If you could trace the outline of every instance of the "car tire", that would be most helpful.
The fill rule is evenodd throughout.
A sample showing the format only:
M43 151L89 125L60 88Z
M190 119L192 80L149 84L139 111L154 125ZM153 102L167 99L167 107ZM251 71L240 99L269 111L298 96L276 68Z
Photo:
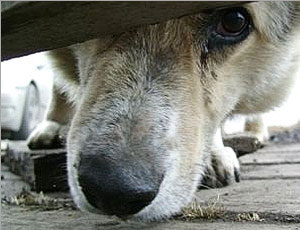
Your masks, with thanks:
M38 89L34 83L30 83L27 89L26 98L25 100L23 113L21 125L19 131L15 132L14 135L14 139L17 140L25 140L30 134L39 122L38 118L40 113L40 98Z

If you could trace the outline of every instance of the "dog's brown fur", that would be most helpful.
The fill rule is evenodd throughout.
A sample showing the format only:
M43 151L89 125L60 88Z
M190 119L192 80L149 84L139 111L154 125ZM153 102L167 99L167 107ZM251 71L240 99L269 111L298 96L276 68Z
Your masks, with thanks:
M97 212L106 210L99 204L96 209L85 196L86 188L91 185L78 181L82 170L86 173L88 167L92 172L98 169L101 176L101 168L91 164L86 159L93 161L105 160L117 170L125 170L129 176L124 179L127 184L159 184L159 190L151 203L136 213L135 217L145 219L159 219L168 217L177 212L190 202L203 175L207 172L213 173L217 179L216 183L227 184L233 182L240 166L232 149L223 146L219 128L226 117L233 113L249 114L268 111L282 102L293 82L293 75L299 63L300 13L300 4L296 2L257 2L244 5L251 16L253 25L246 38L235 44L219 46L209 35L221 11L209 12L172 20L155 25L151 25L118 35L93 40L67 48L49 52L57 71L55 82L53 99L45 122L29 138L29 147L36 148L52 144L60 128L71 120L71 125L67 140L69 184L75 201L80 208ZM92 183L96 183L97 177L93 177ZM112 182L106 183L116 183L112 177Z

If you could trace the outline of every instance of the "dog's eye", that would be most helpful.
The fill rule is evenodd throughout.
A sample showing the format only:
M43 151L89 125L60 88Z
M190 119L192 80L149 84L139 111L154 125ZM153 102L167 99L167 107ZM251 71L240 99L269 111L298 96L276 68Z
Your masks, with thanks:
M212 23L208 30L208 36L207 51L214 51L222 49L226 47L231 46L237 44L246 39L252 30L252 21L250 15L246 9L241 7L237 8L234 8L217 11L213 14L211 16Z
M249 24L249 16L247 12L243 9L230 9L232 10L225 11L223 15L221 17L216 29L216 32L222 36L227 37L229 36L232 37L240 35L247 27Z

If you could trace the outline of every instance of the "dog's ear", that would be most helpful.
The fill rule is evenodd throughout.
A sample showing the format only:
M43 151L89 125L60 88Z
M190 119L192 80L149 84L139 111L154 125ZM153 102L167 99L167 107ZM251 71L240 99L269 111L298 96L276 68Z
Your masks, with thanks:
M254 26L260 38L266 41L282 41L286 40L288 34L294 30L294 29L299 27L300 21L300 2L267 2L263 4L259 2L254 2L246 5L247 8L252 16Z

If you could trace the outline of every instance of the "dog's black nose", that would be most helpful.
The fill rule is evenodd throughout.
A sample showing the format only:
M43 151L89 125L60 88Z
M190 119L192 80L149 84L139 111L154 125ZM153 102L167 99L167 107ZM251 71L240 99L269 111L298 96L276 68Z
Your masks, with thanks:
M134 214L138 212L145 207L150 204L158 192L161 180L154 174L148 170L142 170L134 164L126 164L118 162L119 164L114 163L113 161L98 157L92 156L82 156L80 162L78 171L79 175L78 180L84 194L89 203L100 210L107 214L112 215L122 216Z

